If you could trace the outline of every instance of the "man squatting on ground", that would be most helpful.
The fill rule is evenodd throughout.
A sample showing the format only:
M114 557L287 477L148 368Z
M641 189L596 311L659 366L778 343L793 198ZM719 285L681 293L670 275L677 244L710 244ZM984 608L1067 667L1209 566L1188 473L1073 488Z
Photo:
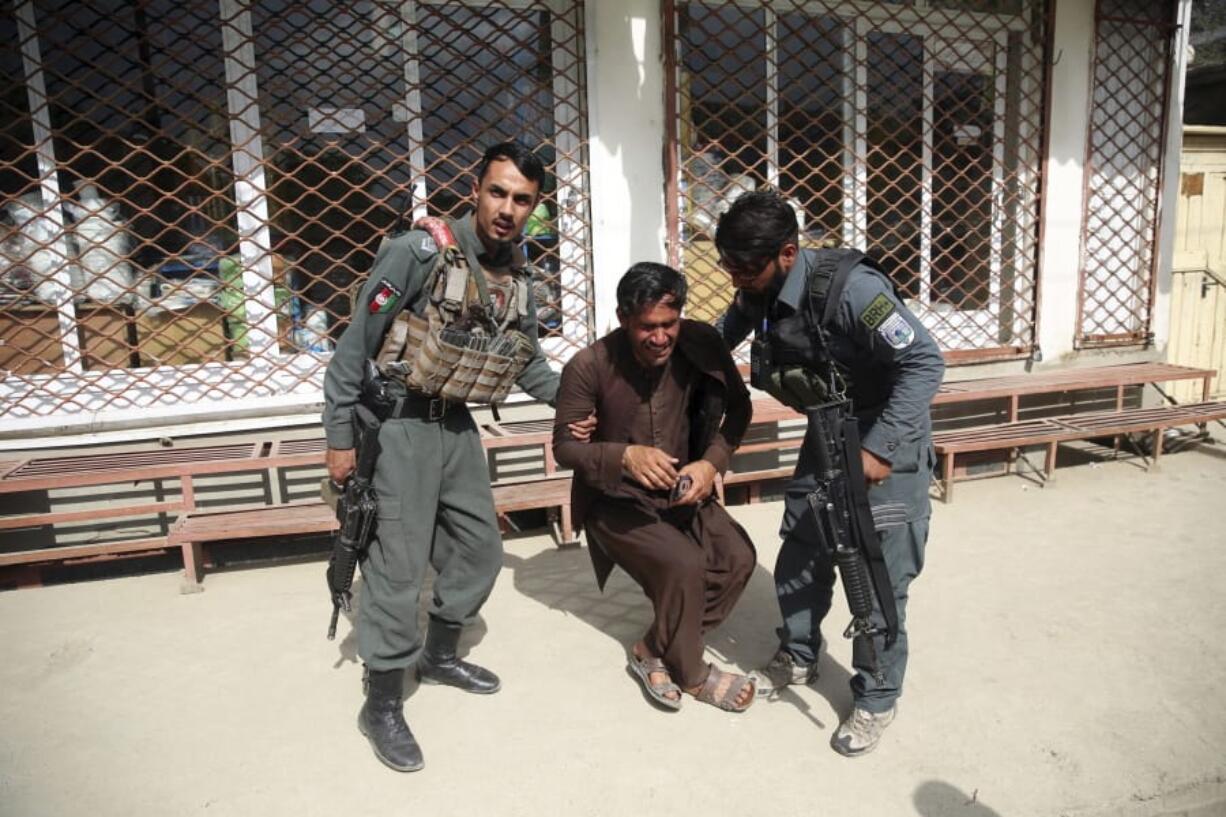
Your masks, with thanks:
M642 588L653 605L654 618L644 637L632 646L628 664L654 702L671 710L680 707L682 691L726 710L742 711L751 704L756 690L748 677L725 672L703 662L704 634L726 619L747 583L757 560L750 539L712 495L717 474L724 472L747 427L752 410L747 389L717 331L709 325L680 318L686 299L686 280L675 270L656 263L635 263L616 287L620 327L580 352L563 368L552 440L558 463L573 468L572 507L578 525L585 526L591 556L601 590L615 564L623 568ZM568 425L589 417L594 410L597 418L590 442L579 440Z
M416 315L419 328L430 322L429 332L494 329L481 338L512 337L518 345L509 377L535 399L553 403L558 383L538 344L530 273L515 241L537 202L545 171L537 155L516 143L501 143L486 151L477 171L474 212L447 224L468 265L440 264L434 273L441 248L432 234L418 228L384 241L326 373L323 421L328 445L326 460L329 477L339 485L355 468L352 409L362 398L366 361L378 358L393 405L381 413L380 450L373 481L378 499L377 531L360 563L364 581L357 613L358 653L365 665L366 700L358 722L380 760L396 770L412 771L423 767L422 753L402 715L403 671L413 663L422 682L447 684L475 693L496 693L501 683L494 673L456 657L462 626L476 615L492 590L503 556L485 453L465 400L490 403L490 393L458 395L447 381L450 369L428 375L428 365L415 365L416 378L405 369L424 361L407 321ZM436 571L424 649L418 634L418 600L428 561Z
M839 264L851 250L799 250L797 218L791 206L774 190L743 194L719 220L715 240L721 263L737 290L736 298L720 322L723 338L732 349L754 331L751 367L753 384L800 411L817 402L833 366L852 401L862 443L861 457L873 517L893 588L899 620L899 635L890 650L881 634L874 638L883 683L858 663L851 684L855 707L832 736L832 748L849 757L873 750L896 712L908 655L905 614L909 585L922 569L930 512L928 488L935 459L931 442L930 404L941 382L944 366L938 347L921 324L898 299L889 280L870 262ZM817 541L818 532L806 499L816 486L815 459L806 445L785 492L785 508L780 533L783 540L773 574L782 618L779 651L760 675L759 692L767 694L790 683L810 683L816 676L821 621L830 609L835 578L834 565ZM884 629L881 611L874 601L873 623Z

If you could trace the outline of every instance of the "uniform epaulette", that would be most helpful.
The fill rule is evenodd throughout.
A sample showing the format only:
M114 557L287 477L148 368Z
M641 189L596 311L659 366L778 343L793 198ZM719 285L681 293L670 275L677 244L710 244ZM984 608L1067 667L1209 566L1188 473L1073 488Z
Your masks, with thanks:
M422 219L415 223L411 230L398 236L396 240L403 240L407 242L410 250L416 259L420 261L428 261L437 255L439 251L439 245L438 240L431 230L426 229L421 223L425 221L441 221L437 219ZM454 246L454 238L451 238L452 243ZM447 234L451 235L449 229Z

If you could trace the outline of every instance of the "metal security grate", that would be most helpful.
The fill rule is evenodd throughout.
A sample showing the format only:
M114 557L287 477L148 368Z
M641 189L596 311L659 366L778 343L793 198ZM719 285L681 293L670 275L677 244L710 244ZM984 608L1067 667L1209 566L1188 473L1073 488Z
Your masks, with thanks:
M1176 4L1133 0L1099 0L1097 5L1091 115L1087 151L1082 258L1078 311L1078 345L1085 346L1144 343L1149 341L1155 284L1156 244L1159 224L1163 150L1167 125L1166 114L1170 80Z
M691 315L712 320L728 305L732 290L718 266L712 239L717 216L743 191L772 184L794 203L806 245L860 246L879 258L905 297L952 359L1021 355L1033 346L1048 17L1047 5L1029 0L934 0L925 4L810 2L702 3L665 0L669 98L677 125L667 154L670 257L684 268L692 288Z
M524 248L536 264L540 332L548 355L560 361L593 338L583 16L580 0L464 2L289 0L19 0L0 9L0 337L0 417L19 418L213 402L226 409L259 402L318 399L323 369L382 236L420 215L464 213L470 201L473 171L485 146L516 138L541 152L551 170L546 196L530 221Z

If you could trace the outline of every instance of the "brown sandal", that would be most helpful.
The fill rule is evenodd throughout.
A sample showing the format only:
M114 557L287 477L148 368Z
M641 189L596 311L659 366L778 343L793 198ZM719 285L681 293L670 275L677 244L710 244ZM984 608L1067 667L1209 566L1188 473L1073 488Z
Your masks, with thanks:
M701 688L695 696L696 700L713 705L723 710L733 712L744 712L753 702L756 692L753 680L747 676L722 671L710 664L710 670ZM738 705L737 700L741 693L747 686L751 691L744 705Z
M668 676L668 671L662 660L657 657L640 657L630 652L628 668L633 675L639 679L646 693L652 701L670 710L678 710L681 705L681 689L670 680L660 683L653 683L649 676L654 673L662 673ZM669 693L676 693L676 698L669 697Z

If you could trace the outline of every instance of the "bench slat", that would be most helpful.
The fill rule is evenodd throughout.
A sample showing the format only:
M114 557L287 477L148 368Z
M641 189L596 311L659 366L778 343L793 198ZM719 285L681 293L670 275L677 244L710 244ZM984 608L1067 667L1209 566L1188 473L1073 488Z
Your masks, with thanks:
M0 493L8 493L78 487L217 474L255 473L275 467L289 467L322 465L323 457L322 452L318 454L302 454L278 457L274 459L242 457L236 458L207 458L201 461L186 459L142 467L122 468L99 468L85 467L69 472L54 473L49 471L41 476L0 480ZM80 458L88 463L89 457Z
M9 566L50 561L63 561L107 555L158 551L168 549L168 544L165 538L160 537L148 539L128 540L105 543L93 543L86 545L67 545L44 549L12 552L0 554L0 566Z
M786 466L777 468L740 472L727 471L721 480L725 486L777 479L790 478L795 470L795 466Z
M1192 379L1206 380L1213 377L1217 370L1162 363L1135 363L1100 367L1065 369L943 383L933 401L933 405L1027 395L1099 389Z
M938 432L934 436L934 446L939 454L987 450L1075 440L1095 436L1110 436L1198 423L1226 417L1226 400L1182 406L1160 406L1070 415L989 426Z
M224 510L198 511L182 515L171 527L168 540L171 545L181 545L186 542L202 542L259 537L273 533L302 533L335 530L338 524L331 508L322 502L313 500L303 503ZM569 501L570 475L560 475L548 479L534 478L494 486L495 504L500 512L550 507Z
M0 516L0 530L7 530L43 526L65 522L144 515L151 514L176 512L186 510L186 504L180 500L174 500L138 505L125 505L113 508L93 508L75 511L54 512L7 516Z
M339 525L330 507L320 501L311 503L282 506L269 506L239 510L186 514L173 524L168 536L169 545L181 545L186 542L201 542L262 537L272 534L288 535L333 530Z
M1146 432L1157 434L1169 428L1226 419L1226 401L1209 401L1197 404L1142 407L1112 411L1093 412L934 433L934 449L944 458L941 479L945 502L951 501L953 479L956 454L1011 449L1040 445L1048 446L1044 471L1045 479L1051 479L1057 443ZM1161 438L1157 436L1152 458L1156 461L1161 454Z

